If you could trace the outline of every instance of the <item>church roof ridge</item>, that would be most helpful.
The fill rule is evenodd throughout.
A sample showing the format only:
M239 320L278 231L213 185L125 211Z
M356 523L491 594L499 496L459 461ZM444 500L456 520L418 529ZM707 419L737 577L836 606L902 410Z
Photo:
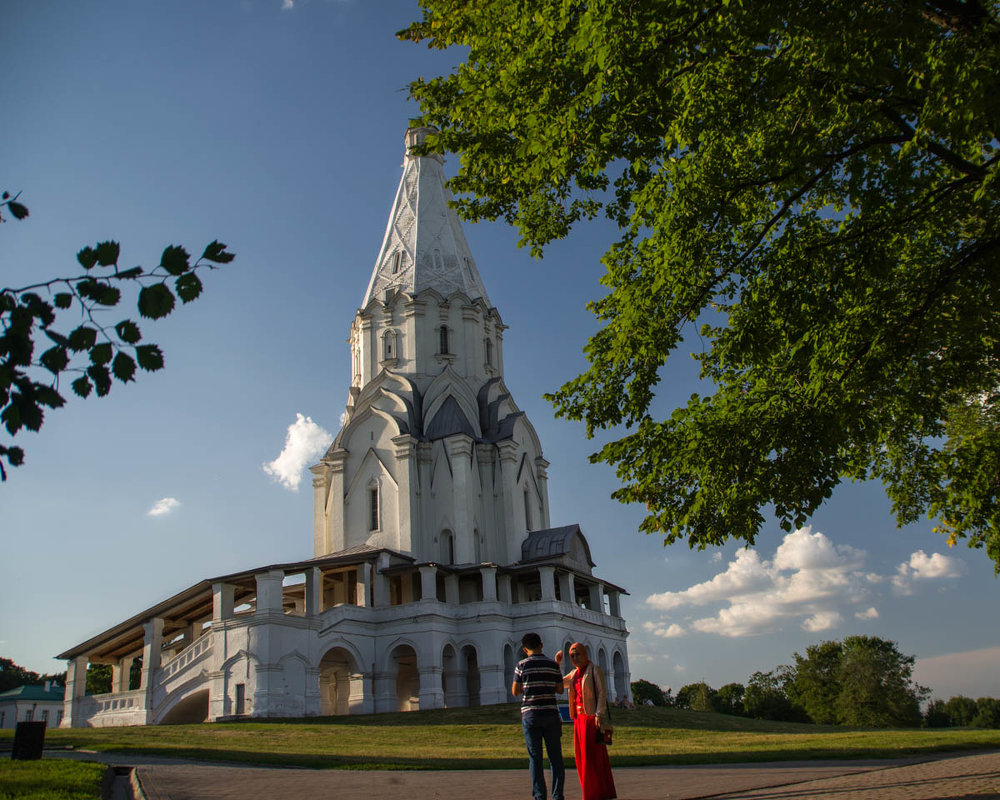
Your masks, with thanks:
M391 210L383 239L361 307L366 308L373 299L381 300L387 291L394 290L416 294L432 288L445 298L459 292L473 301L481 298L487 307L492 307L455 210L450 206L451 194L446 184L442 157L435 155L420 156L413 150L435 132L433 128L419 127L406 130L403 171Z

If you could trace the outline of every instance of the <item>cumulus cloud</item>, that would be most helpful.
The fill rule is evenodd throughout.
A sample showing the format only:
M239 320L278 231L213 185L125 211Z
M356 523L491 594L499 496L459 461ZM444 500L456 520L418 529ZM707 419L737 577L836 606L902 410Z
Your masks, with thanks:
M155 517L164 516L170 514L173 510L181 505L180 501L172 497L165 497L155 502L146 515Z
M866 552L846 545L837 545L822 533L806 527L785 535L770 561L754 550L743 549L713 578L681 590L653 594L646 598L646 605L665 614L663 620L644 624L645 631L667 639L694 631L730 637L740 637L779 631L793 624L810 633L835 630L851 615L858 620L878 620L878 610L871 604L878 585L891 582L897 591L911 593L916 582L959 577L967 571L961 560L938 553L929 555L919 549L889 577L865 569Z
M282 5L282 10L292 10L294 7L294 0L283 0Z
M806 631L816 632L834 629L844 621L838 606L861 603L866 598L871 575L862 572L866 553L850 546L836 545L823 534L806 527L786 535L770 561L762 558L755 550L741 550L724 570L709 580L680 591L655 594L647 598L647 604L661 611L672 611L699 606L722 606L714 615L692 618L688 627L696 631L731 637L749 636L781 628L785 624L797 624ZM653 624L652 633L671 630L667 622Z
M720 573L710 580L679 592L667 592L651 595L646 599L647 604L662 611L689 605L704 605L722 601L734 595L747 594L759 589L765 589L773 582L767 567L755 550L740 550L725 572Z
M842 621L842 617L838 612L829 610L816 613L806 618L801 625L802 629L808 632L819 632L832 629L838 626Z
M954 578L964 575L966 571L965 563L956 558L939 553L934 553L928 556L923 550L918 550L911 555L908 561L900 564L897 568L897 572L891 581L897 590L905 594L912 594L914 581Z
M677 624L659 624L651 622L644 622L643 628L657 636L664 638L675 638L683 636L687 633L683 627Z
M263 464L263 469L286 488L297 492L305 467L320 457L332 441L334 437L310 418L297 413L295 422L288 426L283 450L273 461Z

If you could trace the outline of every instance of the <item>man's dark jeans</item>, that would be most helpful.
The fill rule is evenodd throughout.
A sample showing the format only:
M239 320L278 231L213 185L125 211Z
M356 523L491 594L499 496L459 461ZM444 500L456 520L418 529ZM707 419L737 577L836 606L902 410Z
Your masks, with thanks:
M552 768L552 800L563 800L565 772L561 748L562 721L558 711L553 709L532 711L522 716L522 727L529 757L529 765L534 800L546 800L547 796L542 749L543 741Z

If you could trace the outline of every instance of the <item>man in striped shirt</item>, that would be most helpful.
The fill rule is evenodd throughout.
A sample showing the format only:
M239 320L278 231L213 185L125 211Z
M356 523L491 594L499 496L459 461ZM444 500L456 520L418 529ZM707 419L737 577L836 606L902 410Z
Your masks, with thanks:
M542 746L543 742L550 761L552 772L552 800L562 800L565 774L561 746L562 722L556 702L556 695L563 692L563 678L558 664L543 654L542 640L537 633L529 632L522 637L522 647L527 656L516 665L511 691L513 695L522 697L522 727L529 757L529 766L534 800L547 800L547 789L545 781Z

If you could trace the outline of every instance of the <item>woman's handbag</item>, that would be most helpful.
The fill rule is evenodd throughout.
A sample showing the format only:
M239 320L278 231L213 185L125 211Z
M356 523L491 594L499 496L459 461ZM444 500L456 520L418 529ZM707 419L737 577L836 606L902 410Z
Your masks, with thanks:
M600 727L596 727L595 743L607 746L612 744L612 729L610 726L610 710L608 706L605 706L605 715L610 727L606 730L602 730Z

